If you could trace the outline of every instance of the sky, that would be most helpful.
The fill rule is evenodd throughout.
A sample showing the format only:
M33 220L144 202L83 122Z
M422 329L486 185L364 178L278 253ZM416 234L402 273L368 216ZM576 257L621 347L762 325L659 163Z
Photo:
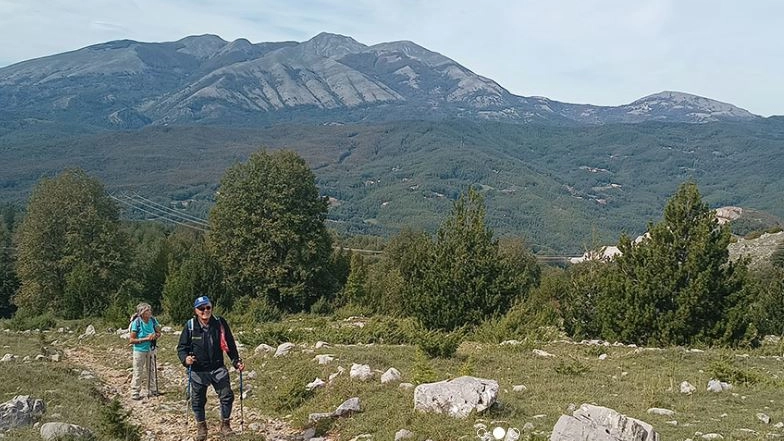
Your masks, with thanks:
M175 41L189 35L216 34L228 41L244 37L254 43L273 41L306 41L321 32L341 33L367 45L407 39L452 59L476 73L492 79L514 94L525 96L543 96L563 102L603 105L623 105L650 94L667 90L685 92L727 102L763 116L784 114L784 1L774 0L298 0L0 0L0 67L33 58L64 52L111 40L126 39L148 42Z

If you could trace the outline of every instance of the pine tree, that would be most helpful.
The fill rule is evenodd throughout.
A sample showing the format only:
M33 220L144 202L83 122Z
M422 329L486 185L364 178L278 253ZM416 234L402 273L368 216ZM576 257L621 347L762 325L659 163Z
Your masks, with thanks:
M538 278L538 266L504 259L499 250L498 240L493 239L492 230L485 225L485 209L483 199L477 191L471 189L456 202L450 215L438 230L435 241L431 245L424 243L415 259L411 260L407 271L402 271L406 286L406 292L403 299L406 311L421 321L427 328L449 330L465 325L476 325L489 317L505 313L514 302L524 296ZM511 256L520 255L516 250ZM518 269L525 274L517 274Z
M728 342L741 338L745 333L745 324L733 313L745 300L745 263L730 262L727 247L730 240L730 231L726 225L719 225L714 214L702 200L696 184L688 181L680 186L665 208L663 221L649 226L647 237L637 244L624 235L617 246L623 254L617 257L615 272L607 279L602 291L603 305L600 310L603 335L638 343L687 344L699 341Z

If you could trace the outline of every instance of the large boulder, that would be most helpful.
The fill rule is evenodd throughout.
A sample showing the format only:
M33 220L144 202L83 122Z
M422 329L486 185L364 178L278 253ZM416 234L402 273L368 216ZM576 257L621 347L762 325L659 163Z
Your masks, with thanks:
M0 404L0 430L6 430L21 426L31 425L45 413L45 405L43 401L39 399L34 399L27 396L17 396L12 399L4 403Z
M93 435L90 430L77 425L61 422L50 422L42 425L40 431L40 435L44 441L55 441L64 438L76 440L88 440L93 439Z
M550 441L659 441L659 436L648 423L623 415L612 409L588 404L584 404L570 415L562 415L557 422L551 434Z
M443 413L456 418L465 418L473 411L481 412L493 405L497 398L499 387L497 381L468 376L464 376L449 380L433 383L420 384L414 390L414 406L416 410L427 412Z

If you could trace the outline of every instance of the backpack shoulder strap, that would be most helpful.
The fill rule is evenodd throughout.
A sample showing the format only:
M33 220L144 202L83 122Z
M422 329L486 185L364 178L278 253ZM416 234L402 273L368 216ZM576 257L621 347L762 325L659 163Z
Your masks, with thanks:
M141 326L141 318L137 316L133 319L129 325L129 332L137 332L140 330Z

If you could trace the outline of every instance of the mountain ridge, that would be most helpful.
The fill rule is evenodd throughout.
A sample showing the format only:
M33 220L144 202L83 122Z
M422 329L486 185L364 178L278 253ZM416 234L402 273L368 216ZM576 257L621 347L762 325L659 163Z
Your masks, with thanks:
M148 43L129 40L110 41L59 54L24 61L0 69L0 97L11 113L44 119L87 123L109 128L131 129L151 125L204 123L227 124L289 120L293 111L299 119L359 121L416 117L424 119L459 118L559 125L594 125L653 121L699 123L718 121L746 121L762 118L730 104L681 92L659 92L620 106L601 106L561 102L538 96L527 97L512 94L497 82L477 74L444 55L406 40L366 45L348 36L323 32L304 42L252 42L241 38L230 42L211 34L189 36L173 42Z

